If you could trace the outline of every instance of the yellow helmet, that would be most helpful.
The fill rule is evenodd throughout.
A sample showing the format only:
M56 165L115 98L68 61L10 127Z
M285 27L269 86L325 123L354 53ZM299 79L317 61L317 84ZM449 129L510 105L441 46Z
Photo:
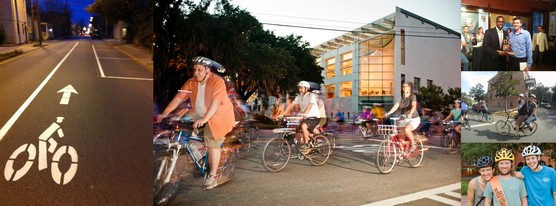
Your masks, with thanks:
M497 151L495 158L495 162L498 162L502 160L509 160L513 162L514 160L514 155L512 151L508 149L504 148L500 149L502 150Z

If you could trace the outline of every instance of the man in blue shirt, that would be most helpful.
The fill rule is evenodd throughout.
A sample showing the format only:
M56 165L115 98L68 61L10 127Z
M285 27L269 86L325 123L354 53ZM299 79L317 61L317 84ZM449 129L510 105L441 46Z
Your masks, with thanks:
M521 18L515 17L513 20L514 31L509 34L511 44L511 48L514 54L510 55L509 68L510 71L520 71L520 63L522 62L526 63L524 70L527 71L531 68L533 62L532 59L532 47L531 36L529 32L522 28Z
M525 159L527 166L523 167L520 172L524 176L524 180L528 196L527 197L528 205L533 206L554 206L556 203L556 171L552 168L539 165L539 161L542 154L541 150L537 146L529 145L522 150L522 155Z

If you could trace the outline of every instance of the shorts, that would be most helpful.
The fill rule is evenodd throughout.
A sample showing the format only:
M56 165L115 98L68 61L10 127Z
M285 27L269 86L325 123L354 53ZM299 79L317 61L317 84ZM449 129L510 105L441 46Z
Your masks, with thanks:
M314 117L310 117L308 118L303 120L301 123L306 123L308 127L308 131L312 131L319 123L322 120L319 118Z
M420 117L415 117L417 118L407 118L401 121L400 120L399 127L407 127L405 126L410 125L414 128L412 129L416 129L419 126L420 122Z
M319 125L322 127L325 126L327 122L327 118L325 117L321 118L320 119L320 120L318 124Z
M521 115L517 118L516 122L518 126L522 124L528 117L528 115Z
M204 142L205 145L210 148L215 149L220 149L222 144L225 140L225 137L222 137L217 140L214 137L211 131L209 124L207 123L205 127L197 129L197 133L199 133L203 132ZM194 119L195 120L202 119L201 115L198 114L194 112L189 113L185 115L188 116Z

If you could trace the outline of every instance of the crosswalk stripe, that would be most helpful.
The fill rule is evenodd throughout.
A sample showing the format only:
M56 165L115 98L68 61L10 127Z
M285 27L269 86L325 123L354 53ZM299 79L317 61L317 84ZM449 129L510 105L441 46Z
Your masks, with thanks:
M435 195L431 195L433 196L429 196L428 198L436 201L439 202L450 205L454 206L458 206L462 204L461 203L460 201L457 201L447 198Z
M453 184L427 190L410 194L394 198L384 200L376 202L363 205L364 206L389 206L414 201L420 199L426 198L431 196L449 191L455 190L459 190L461 186L460 182ZM459 201L457 205L462 205Z
M461 198L461 194L460 193L452 192L454 191L451 191L443 193L445 194L452 197L457 198Z

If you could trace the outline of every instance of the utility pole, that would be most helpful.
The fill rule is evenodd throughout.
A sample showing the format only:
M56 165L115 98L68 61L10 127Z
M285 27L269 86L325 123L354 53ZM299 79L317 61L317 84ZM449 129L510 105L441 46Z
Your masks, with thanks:
M39 46L42 47L42 30L40 16L40 7L38 1L39 0L35 0L36 7L37 11L37 18L38 26L39 42Z
M33 42L35 40L35 36L36 34L34 30L34 24L35 20L34 16L35 10L34 5L32 0L31 1L31 13L32 11L31 25L32 29L31 30L33 34L32 38Z
M21 44L20 26L19 23L19 16L18 12L19 13L17 4L17 0L14 0L15 12L16 19L15 17L15 19L17 28L17 32L18 42L16 43L17 45Z

